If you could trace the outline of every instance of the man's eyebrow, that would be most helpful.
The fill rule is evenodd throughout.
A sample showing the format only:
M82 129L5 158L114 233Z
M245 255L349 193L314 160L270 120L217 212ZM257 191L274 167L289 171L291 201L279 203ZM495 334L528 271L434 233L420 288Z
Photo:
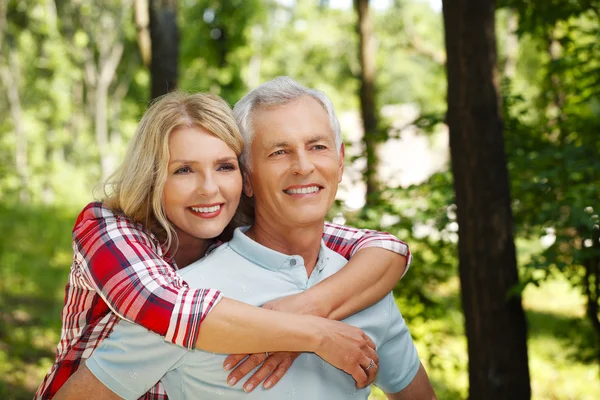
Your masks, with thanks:
M330 141L333 139L328 135L319 134L312 136L308 139L306 143L309 144L313 144L320 141ZM266 148L269 149L283 147L281 148L289 147L290 143L286 141L272 141L267 143Z
M281 147L287 147L289 146L289 142L283 141L271 141L266 144L266 147L267 149L271 149Z
M331 139L330 135L317 135L310 137L306 144L313 144L317 142L324 141L330 141Z

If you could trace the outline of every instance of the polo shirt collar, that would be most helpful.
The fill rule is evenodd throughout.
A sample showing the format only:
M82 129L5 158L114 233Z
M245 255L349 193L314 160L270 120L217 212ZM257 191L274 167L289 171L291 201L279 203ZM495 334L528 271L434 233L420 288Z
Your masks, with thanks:
M304 265L304 261L302 257L298 255L287 255L268 248L249 238L245 233L251 226L238 227L234 232L232 238L229 243L230 248L253 263L269 270L277 271L281 268L292 267L296 265ZM319 271L323 269L327 257L325 251L325 246L322 240L321 241L319 256L315 269Z

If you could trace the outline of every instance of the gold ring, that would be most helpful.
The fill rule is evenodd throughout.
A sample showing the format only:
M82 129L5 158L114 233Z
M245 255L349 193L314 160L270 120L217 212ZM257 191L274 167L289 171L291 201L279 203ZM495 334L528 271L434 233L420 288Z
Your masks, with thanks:
M365 367L365 371L371 369L375 364L373 359L372 358L369 365L366 369Z

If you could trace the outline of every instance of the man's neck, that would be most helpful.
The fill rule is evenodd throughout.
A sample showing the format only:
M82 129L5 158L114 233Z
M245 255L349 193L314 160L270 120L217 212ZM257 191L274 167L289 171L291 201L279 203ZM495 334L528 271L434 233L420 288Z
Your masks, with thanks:
M292 227L279 224L273 224L258 216L252 226L246 233L247 236L264 246L284 254L301 256L304 260L307 276L310 276L317 262L324 228L324 221L319 222L311 225L299 227Z

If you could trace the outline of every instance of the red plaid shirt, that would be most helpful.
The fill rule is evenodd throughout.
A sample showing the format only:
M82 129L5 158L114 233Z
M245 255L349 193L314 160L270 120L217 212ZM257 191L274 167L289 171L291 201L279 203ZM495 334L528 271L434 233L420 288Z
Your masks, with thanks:
M126 217L116 215L100 203L96 202L86 206L77 219L73 232L74 258L65 292L65 305L61 315L63 323L61 338L57 348L55 363L37 391L35 399L50 399L77 369L81 361L88 358L103 339L109 335L119 318L134 322L164 337L166 341L191 349L195 346L201 323L221 297L221 292L213 289L192 289L177 275L175 262L166 253L155 236L145 230L142 225L134 223ZM411 256L407 245L390 234L374 231L362 230L326 223L323 238L328 247L348 259L358 250L369 247L379 247L407 256L409 264ZM168 397L159 383L142 398L150 400L164 400Z

